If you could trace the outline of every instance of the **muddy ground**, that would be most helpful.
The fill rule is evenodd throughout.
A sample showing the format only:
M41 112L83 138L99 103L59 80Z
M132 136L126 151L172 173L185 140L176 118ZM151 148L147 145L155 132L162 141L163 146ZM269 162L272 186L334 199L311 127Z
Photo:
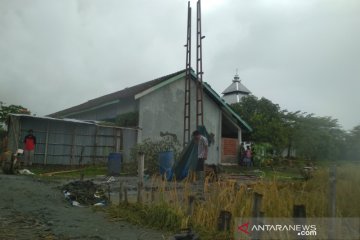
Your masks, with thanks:
M62 182L51 182L42 180L35 177L16 175L6 175L0 174L0 239L6 240L48 239L57 239L61 240L74 239L99 239L109 240L116 239L127 240L146 239L150 240L164 239L163 233L147 229L132 225L126 222L110 222L102 212L96 211L89 207L80 208L71 206L64 198L64 196L60 189Z

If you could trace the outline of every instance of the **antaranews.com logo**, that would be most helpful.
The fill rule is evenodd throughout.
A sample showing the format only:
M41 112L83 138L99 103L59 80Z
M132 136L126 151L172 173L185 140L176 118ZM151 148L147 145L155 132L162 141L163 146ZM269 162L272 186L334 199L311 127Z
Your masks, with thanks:
M291 240L306 239L310 240L314 239L325 240L332 239L351 240L360 239L360 222L359 218L238 218L235 220L234 239L239 240L262 239L262 240L273 239L282 239Z
M302 236L317 236L316 225L302 225L298 224L294 225L285 225L277 224L279 225L265 224L251 224L250 222L246 222L245 224L239 225L237 230L247 235L249 235L254 232L272 232L270 231L279 232L285 232L283 231L292 232L297 232L297 235Z

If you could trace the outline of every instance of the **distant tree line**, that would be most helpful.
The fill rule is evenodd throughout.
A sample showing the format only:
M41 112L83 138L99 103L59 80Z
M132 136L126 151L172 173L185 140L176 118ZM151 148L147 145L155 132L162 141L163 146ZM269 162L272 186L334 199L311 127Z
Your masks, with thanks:
M257 143L269 143L273 148L275 153L279 155L286 151L289 158L291 150L295 149L297 157L310 160L342 160L346 159L353 160L360 160L360 125L353 128L350 132L346 131L339 125L338 120L331 117L320 117L302 111L290 112L283 109L278 105L265 98L258 98L254 96L248 96L243 98L241 102L232 105L232 108L246 121L250 124L254 131L247 136L248 139Z
M6 126L9 114L13 113L24 114L30 114L30 111L27 109L19 105L6 105L2 102L0 100L0 154L4 151L5 151L7 146L6 141L6 136L7 134L5 130L5 126Z
M22 106L18 105L6 105L2 102L0 100L0 131L4 131L4 127L8 118L9 114L31 114L29 110L26 108Z

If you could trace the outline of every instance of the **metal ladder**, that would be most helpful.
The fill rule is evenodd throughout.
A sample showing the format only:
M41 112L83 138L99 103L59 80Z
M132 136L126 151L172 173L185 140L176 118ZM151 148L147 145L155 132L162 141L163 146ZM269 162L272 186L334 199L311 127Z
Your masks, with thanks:
M201 1L199 0L197 2L197 34L196 57L196 120L196 128L204 125L203 86L203 81L202 58L202 41L206 36L202 36L201 29ZM190 0L188 3L187 36L186 51L186 65L185 88L185 92L184 115L184 130L183 145L186 146L190 142L191 134L190 126L191 118L191 13Z
M190 131L191 109L191 57L191 13L190 0L188 3L188 10L187 31L187 42L185 46L186 48L186 66L185 87L185 95L184 114L184 126L183 145L185 146L189 143L190 139Z
M197 80L196 89L197 87L196 96L196 127L205 125L204 124L204 116L203 95L203 80L202 59L202 41L205 37L206 36L202 36L201 27L201 1L199 0L197 2L197 42L196 51L197 49L196 58L196 64L197 62L196 69Z

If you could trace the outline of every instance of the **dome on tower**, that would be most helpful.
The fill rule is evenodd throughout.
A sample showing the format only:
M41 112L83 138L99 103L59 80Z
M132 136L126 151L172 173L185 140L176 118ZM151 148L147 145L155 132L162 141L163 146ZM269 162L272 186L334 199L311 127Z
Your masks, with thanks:
M222 93L223 94L223 98L228 104L232 104L240 102L242 97L249 95L251 93L250 90L245 87L241 82L241 80L238 74L236 73L233 80L232 81L231 85L226 88Z

